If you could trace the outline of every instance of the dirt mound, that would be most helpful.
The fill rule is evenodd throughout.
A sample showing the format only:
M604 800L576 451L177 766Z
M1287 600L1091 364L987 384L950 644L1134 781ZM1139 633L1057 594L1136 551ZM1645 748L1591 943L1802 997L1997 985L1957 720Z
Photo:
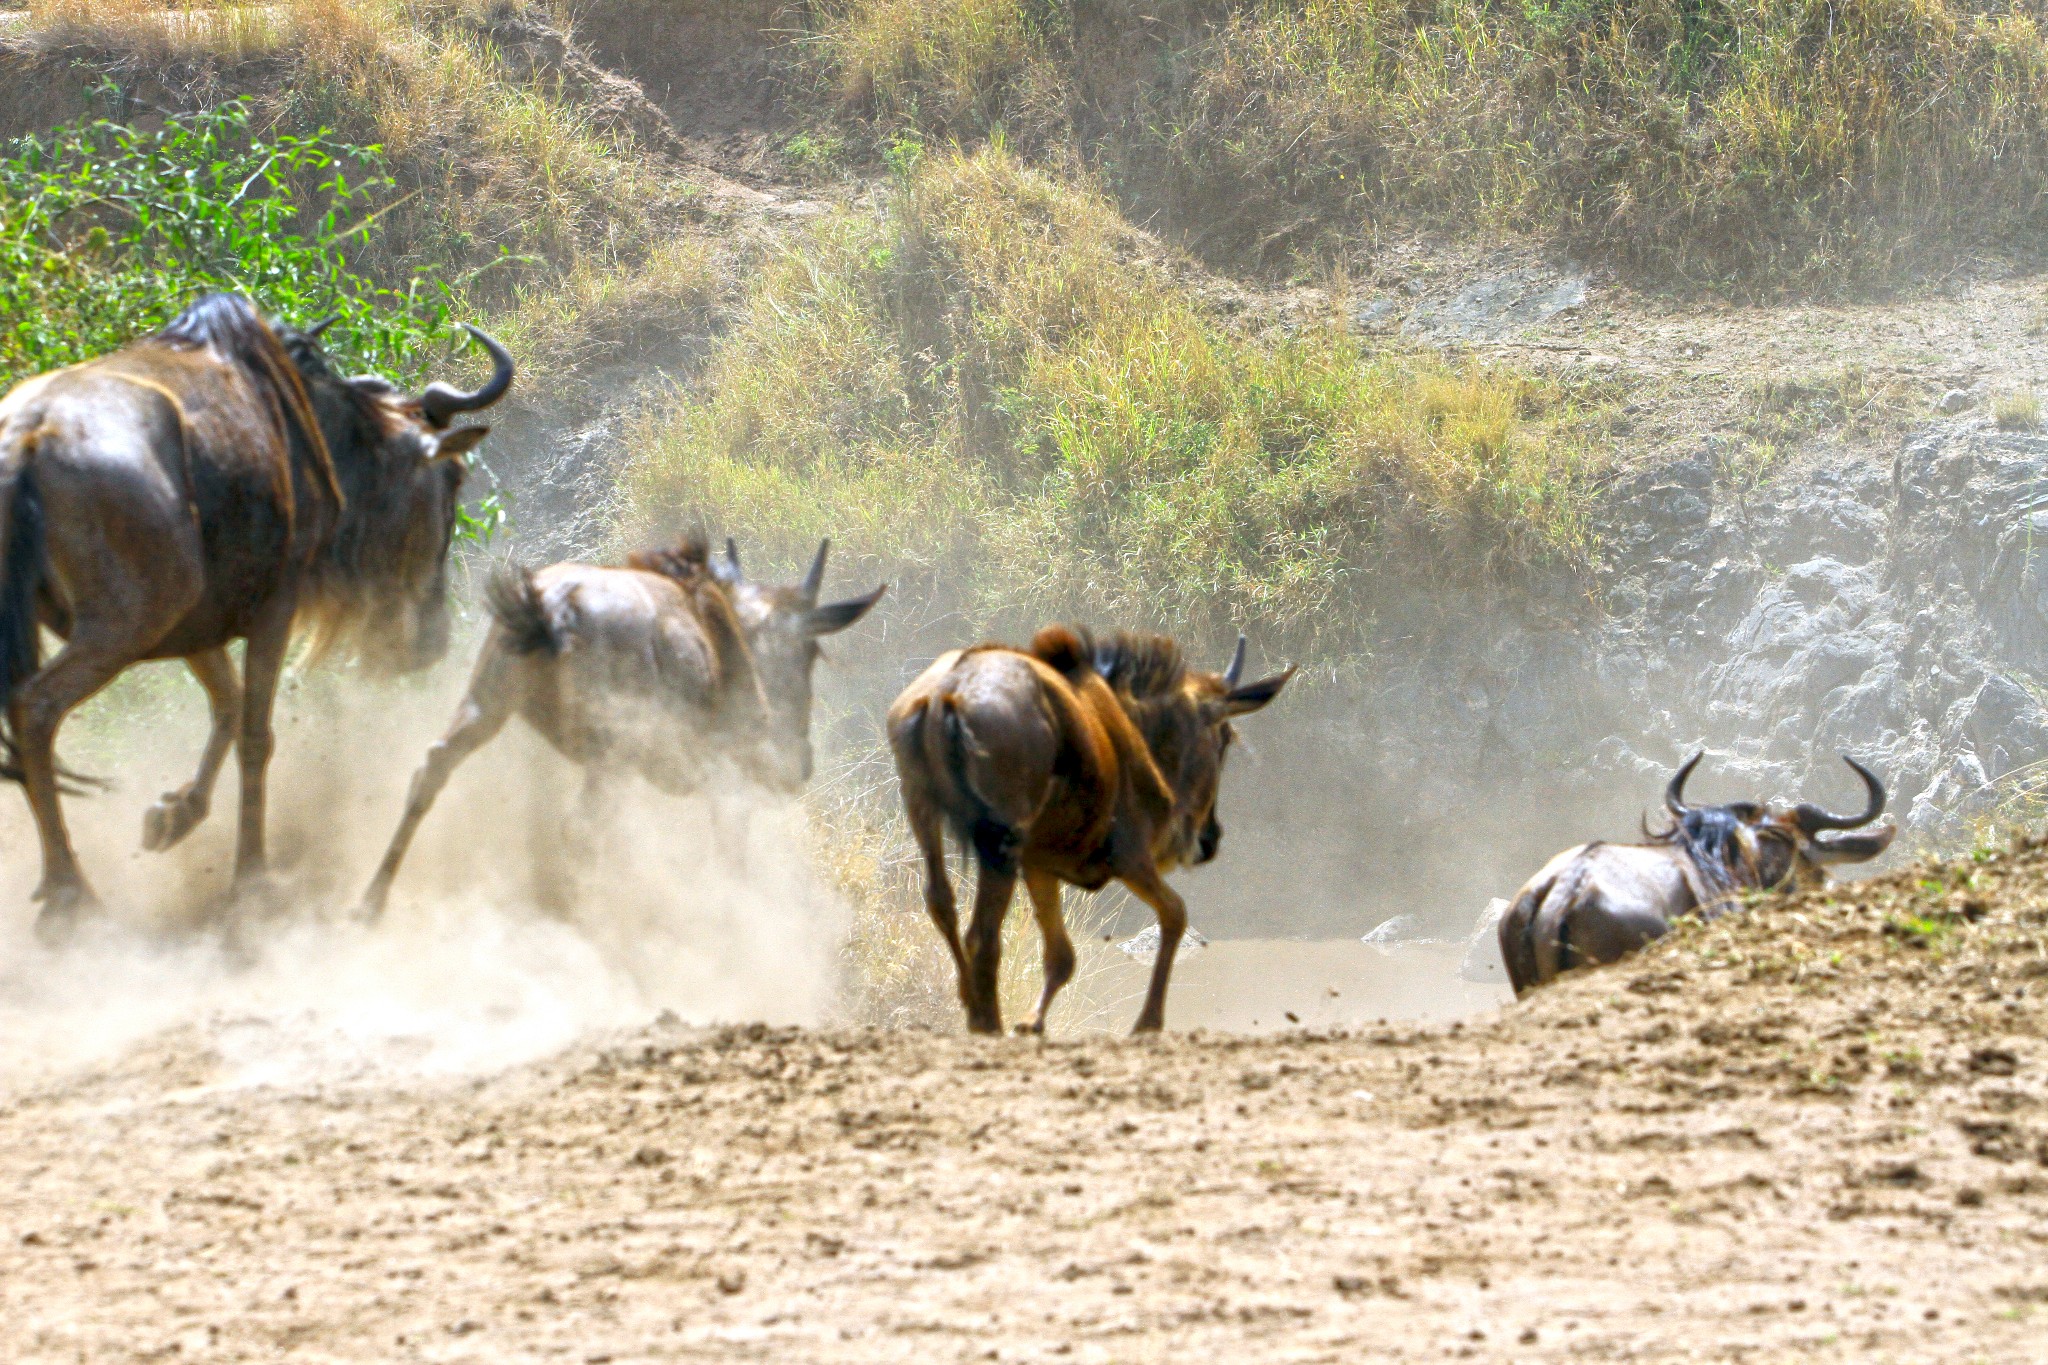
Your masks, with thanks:
M1150 1041L996 1042L913 1033L654 1027L609 1046L479 1084L226 1088L216 1038L176 1032L100 1070L15 1096L0 1118L0 1353L19 1360L164 1354L265 1361L304 1351L329 1359L1154 1359L1192 1349L1221 1358L1727 1359L1801 1351L1825 1359L2036 1359L2048 1200L2048 853L2024 848L1898 875L1676 934L1626 966L1578 975L1498 1018L1445 1028L1250 1039L1180 1034Z

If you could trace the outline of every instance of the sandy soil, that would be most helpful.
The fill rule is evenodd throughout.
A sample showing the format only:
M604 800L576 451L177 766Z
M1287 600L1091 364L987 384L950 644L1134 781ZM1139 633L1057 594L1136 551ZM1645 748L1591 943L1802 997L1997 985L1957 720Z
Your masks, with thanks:
M1571 979L1527 1003L1466 1022L1282 1035L989 1041L916 1033L656 1025L477 1080L362 1074L253 1085L245 1060L268 1024L218 1020L157 1035L104 1063L11 1086L0 1112L0 1357L19 1361L1078 1360L1638 1359L2040 1360L2048 1306L2048 853L2026 851L1909 872L1670 939L1633 963Z

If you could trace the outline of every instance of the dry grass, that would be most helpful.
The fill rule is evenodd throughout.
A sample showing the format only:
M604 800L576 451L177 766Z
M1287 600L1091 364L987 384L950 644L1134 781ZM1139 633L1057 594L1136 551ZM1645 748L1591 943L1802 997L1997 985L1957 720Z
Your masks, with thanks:
M979 137L1000 128L1017 144L1090 159L1134 212L1214 251L1283 259L1361 237L1385 222L1547 236L1648 273L1738 290L1831 284L2000 244L2027 251L2044 223L2033 187L2048 168L2048 44L2037 5L1982 6L1965 0L1644 0L1436 0L1432 3L1118 0L1072 9L1035 0L815 0L813 66L819 84L888 137L907 127L930 139Z
M2039 428L2041 420L2041 407L2039 397L2031 390L1998 395L1993 401L1992 413L1996 427L2003 431L2033 431Z
M1588 553L1588 483L1599 462L1586 415L1569 392L1504 370L1366 348L1333 319L1289 337L1248 338L1212 319L1102 197L1031 170L998 148L967 157L931 156L880 221L870 211L835 214L767 259L694 397L645 420L631 441L629 536L657 533L680 515L755 529L785 558L827 533L894 577L925 570L977 625L1024 629L1055 615L1167 625L1212 641L1251 621L1273 648L1355 645L1379 570L1475 577L1540 560L1575 561Z

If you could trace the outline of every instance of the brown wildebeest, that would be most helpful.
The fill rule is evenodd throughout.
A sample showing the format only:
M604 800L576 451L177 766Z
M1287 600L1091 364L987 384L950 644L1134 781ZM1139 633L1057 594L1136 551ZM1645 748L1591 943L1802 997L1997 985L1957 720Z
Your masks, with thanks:
M819 605L829 541L822 543L804 580L794 587L747 582L731 540L723 565L712 562L700 537L672 550L635 554L623 569L564 562L538 571L508 568L490 584L489 605L495 619L452 727L430 750L413 780L404 814L362 903L364 919L379 917L414 833L454 768L519 714L557 751L592 774L628 768L670 795L692 795L704 786L707 759L726 758L764 786L792 792L811 776L811 676L821 638L847 628L873 608L887 585L859 598Z
M1243 685L1244 639L1222 675L1186 668L1177 644L1165 636L1120 633L1099 642L1082 629L1055 625L1039 632L1029 652L988 644L943 655L897 698L886 725L912 830L927 865L926 904L954 959L969 1029L992 1034L1002 1030L997 988L1002 923L1021 872L1044 943L1044 983L1037 1009L1018 1031L1041 1034L1052 999L1072 975L1076 958L1059 906L1063 882L1094 892L1115 878L1156 912L1162 939L1135 1032L1161 1029L1167 983L1187 918L1184 904L1162 873L1215 858L1222 835L1215 808L1233 718L1259 710L1277 695L1295 670ZM945 863L944 830L948 824L979 865L975 907L964 943Z
M42 841L39 934L60 935L92 900L61 817L54 739L64 716L137 661L184 658L210 697L213 727L194 781L158 801L145 818L146 847L172 846L206 814L213 782L231 744L240 748L241 803L234 883L241 889L264 870L264 805L274 691L295 622L352 635L366 664L392 672L429 665L445 651L448 632L445 574L464 461L488 428L449 428L457 415L491 406L509 389L515 367L501 346L473 327L468 330L495 362L492 378L471 394L436 383L412 398L380 378L335 375L312 331L273 330L245 297L216 293L195 302L162 330L102 358L26 380L0 399L0 696L6 706L7 771L25 786ZM38 623L66 640L46 665L39 660ZM226 646L247 641L239 685Z
M1883 853L1898 831L1892 825L1856 834L1838 833L1869 825L1882 814L1887 797L1880 779L1847 755L1842 758L1867 786L1868 808L1858 816L1838 816L1807 802L1788 808L1747 802L1695 807L1683 802L1684 785L1704 755L1696 752L1671 779L1664 799L1671 826L1642 845L1586 844L1559 854L1521 890L1499 923L1499 942L1517 996L1577 965L1612 962L1663 935L1677 918L1692 912L1711 919L1738 907L1746 893L1808 889L1825 883L1827 865L1869 860Z

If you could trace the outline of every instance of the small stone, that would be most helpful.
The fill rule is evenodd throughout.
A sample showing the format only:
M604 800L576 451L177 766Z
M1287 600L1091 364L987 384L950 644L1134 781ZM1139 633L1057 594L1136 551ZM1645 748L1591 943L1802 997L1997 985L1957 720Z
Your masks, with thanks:
M1943 414L1952 415L1966 410L1976 404L1977 396L1973 391L1959 388L1950 390L1944 394L1937 404L1937 410Z

